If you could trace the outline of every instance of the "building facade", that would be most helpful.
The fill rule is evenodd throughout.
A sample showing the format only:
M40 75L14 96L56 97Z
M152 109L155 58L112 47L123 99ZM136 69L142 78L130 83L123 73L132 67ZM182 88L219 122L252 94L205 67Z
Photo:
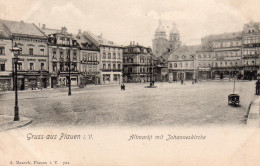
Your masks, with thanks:
M50 81L51 87L68 86L69 75L69 71L70 69L71 81L71 85L78 85L79 81L79 50L79 46L75 39L74 39L72 34L68 33L66 27L62 27L61 30L49 29L44 26L43 25L42 30L48 38L48 45L49 65Z
M126 82L145 82L150 81L151 76L150 75L151 73L149 72L152 64L151 65L153 58L152 60L151 50L150 48L141 46L142 45L133 45L135 44L131 42L129 46L127 46L124 48L123 59L123 81Z
M118 84L122 83L122 72L123 60L122 62L123 56L123 46L120 46L111 41L107 40L103 38L102 34L98 36L93 34L90 32L83 32L83 34L86 38L88 40L94 44L95 46L99 48L100 52L100 60L101 68L100 72L101 76L100 83L103 84Z
M99 48L92 43L88 40L85 37L81 32L81 30L80 29L78 35L76 35L77 43L79 43L80 47L80 74L81 72L80 83L81 85L92 84L100 84L101 78L101 71L100 73L101 68L101 64L100 62L101 60Z
M242 65L243 71L242 73L244 77L244 79L248 79L250 80L259 78L260 74L260 23L258 22L254 22L250 21L249 23L244 25L243 29L242 50Z
M168 60L169 80L170 82L180 80L190 80L195 79L196 71L196 64L195 59L199 46L184 46L182 47L177 49L173 51L172 52L169 56Z
M10 80L6 78L5 81L1 81L5 84L11 84L7 87L13 87L11 79L13 79L13 74L10 75L10 72L14 70L12 70L13 63L11 59L13 56L10 50L16 43L18 47L22 48L22 52L19 56L18 65L18 89L22 90L26 89L47 88L49 85L48 60L48 56L47 37L42 33L38 27L33 24L26 23L22 21L21 22L2 20L0 20L0 30L2 38L1 43L1 53L5 55L1 59L1 70L6 70L2 76L7 78L7 75L11 76Z

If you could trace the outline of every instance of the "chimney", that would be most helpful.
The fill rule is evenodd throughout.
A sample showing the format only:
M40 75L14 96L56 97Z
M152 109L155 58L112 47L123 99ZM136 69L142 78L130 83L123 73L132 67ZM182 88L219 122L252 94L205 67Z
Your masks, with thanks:
M44 24L42 24L42 29L45 29L46 27L46 25Z
M132 45L132 41L130 41L130 45Z
M133 41L133 45L135 45L135 41Z
M78 34L81 34L81 29L78 29Z

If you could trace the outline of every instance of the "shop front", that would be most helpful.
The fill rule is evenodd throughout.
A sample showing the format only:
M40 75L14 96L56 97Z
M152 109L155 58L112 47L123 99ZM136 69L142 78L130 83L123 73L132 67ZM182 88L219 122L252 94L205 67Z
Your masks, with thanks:
M257 72L259 69L259 67L257 66L247 66L245 67L244 68L244 74L243 79L246 80L256 80L257 78Z

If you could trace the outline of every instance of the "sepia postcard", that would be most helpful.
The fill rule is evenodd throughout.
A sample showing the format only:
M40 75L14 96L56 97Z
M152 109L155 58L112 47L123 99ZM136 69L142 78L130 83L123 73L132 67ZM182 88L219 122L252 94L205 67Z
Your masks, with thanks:
M159 166L260 166L260 161L260 28L260 1L252 0L92 0L0 0L0 166Z

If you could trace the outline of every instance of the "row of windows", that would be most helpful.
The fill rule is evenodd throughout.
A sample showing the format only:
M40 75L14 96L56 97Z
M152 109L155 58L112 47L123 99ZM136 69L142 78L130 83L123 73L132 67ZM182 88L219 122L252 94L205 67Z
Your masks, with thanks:
M69 59L69 56L70 50L60 50L59 52L60 56L60 60L66 60L64 59L65 57L64 52L66 52L66 58ZM57 53L56 49L53 49L52 52L52 59L57 59L58 56ZM75 60L77 60L77 51L73 51L72 55L72 59Z
M183 62L184 63L180 62L178 63L172 63L174 64L170 63L169 66L169 68L190 68L190 69L194 68L194 63L192 62L193 63Z
M37 70L35 67L35 63L34 62L30 62L29 65L29 70ZM19 70L23 70L23 63L22 62L18 62L17 65L17 69ZM45 65L45 63L40 63L40 70L46 70Z
M148 73L150 69L146 67L139 67L141 68L136 68L136 72L139 73ZM133 68L131 67L124 67L124 73L132 73L133 72Z
M259 43L260 41L260 37L256 36L254 37L245 37L243 41L244 44Z
M89 73L93 72L97 72L97 66L95 65L87 65L89 66L84 66L83 71L85 72L89 72Z
M221 61L219 62L215 62L215 67L219 67L232 66L237 66L240 64L238 62L228 61Z
M213 46L214 44L214 48L219 48L232 47L236 47L241 46L241 41L227 41L223 42L214 42Z
M117 66L114 62L112 65L109 63L107 63L109 64L103 63L103 69L109 69L107 70L114 69L120 69L121 71L121 64L117 64ZM111 67L112 67L112 68L111 69Z
M68 65L64 63L60 63L60 71L69 71L69 66ZM71 71L77 71L77 63L71 63L70 68ZM57 71L57 64L58 63L54 62L53 61L52 66L53 71Z
M121 59L121 54L119 53L116 54L114 51L111 55L111 52L105 53L107 52L103 52L102 60L103 59L112 59L110 58L115 59Z
M186 59L188 57L185 55L183 55L179 57L178 55L175 55L175 58L178 59L181 57L182 59ZM188 56L192 59L193 57L194 59L194 55L193 55ZM200 54L199 56L201 57Z
M15 40L26 41L40 42L47 42L47 40L36 39L24 38L14 38Z
M228 51L224 52L218 52L216 53L216 57L236 57L240 56L240 52L238 51Z
M87 54L83 54L83 61L97 61L97 53L89 53Z
M201 55L200 54L196 57L200 58L204 57L202 58L211 58L212 57L211 54L205 55L207 54Z
M244 56L245 55L254 55L260 53L260 49L252 48L250 49L243 49Z

